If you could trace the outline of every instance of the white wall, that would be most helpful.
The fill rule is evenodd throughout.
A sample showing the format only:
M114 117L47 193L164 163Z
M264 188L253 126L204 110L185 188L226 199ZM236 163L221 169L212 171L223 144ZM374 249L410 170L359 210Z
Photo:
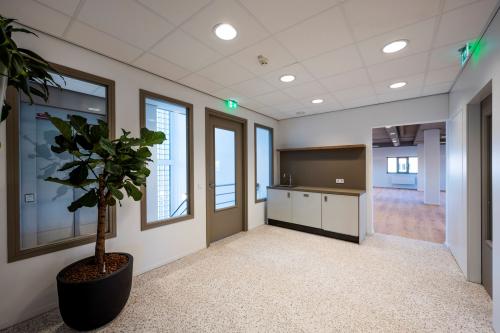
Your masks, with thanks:
M466 271L472 263L467 261L468 247L478 245L468 239L468 231L471 227L463 217L467 215L463 197L467 192L466 166L462 164L466 160L467 148L464 142L467 134L467 119L466 110L473 108L473 105L467 106L491 80L492 81L493 107L493 123L492 127L493 137L493 235L493 244L493 323L495 330L500 332L500 262L500 109L500 18L497 14L483 37L481 44L481 52L474 56L464 69L450 94L450 123L453 133L449 147L448 159L449 163L448 171L452 172L448 178L448 185L456 188L455 192L449 187L448 203L449 211L447 223L451 238L447 241L461 267ZM459 219L454 220L455 215L449 214L456 214Z
M205 106L224 111L223 102L217 99L102 56L39 33L40 38L19 36L20 45L32 49L50 61L115 80L116 84L116 127L118 131L122 128L130 130L137 136L139 132L139 88L145 89L194 104L194 196L195 200L194 219L141 232L140 227L140 203L127 200L117 211L117 237L107 242L107 250L116 250L130 252L135 258L134 273L138 274L167 263L205 247L206 238L205 215ZM56 292L55 277L58 271L72 262L92 254L94 245L90 244L7 264L6 177L6 149L1 147L0 152L0 309L0 329L31 317L56 306ZM264 223L265 203L254 203L254 121L275 129L274 134L278 133L276 121L240 107L235 114L248 119L248 196L249 228L253 228ZM4 147L9 143L5 141L5 122L0 129L0 140Z
M372 200L371 189L373 185L372 178L372 129L389 125L402 125L442 121L448 119L448 94L438 95L414 99L381 104L340 111L284 120L279 122L279 131L277 144L278 148L354 144L365 144L367 148L366 174L367 184L367 231L373 234L372 207Z

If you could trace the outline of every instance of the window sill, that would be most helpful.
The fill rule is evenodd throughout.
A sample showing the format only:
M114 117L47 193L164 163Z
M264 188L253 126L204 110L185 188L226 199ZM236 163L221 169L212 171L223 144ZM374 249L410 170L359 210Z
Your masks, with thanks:
M164 220L157 221L150 223L141 223L141 231L144 231L152 229L159 227L176 223L188 220L194 219L194 215L193 214L189 214L187 215L178 217Z

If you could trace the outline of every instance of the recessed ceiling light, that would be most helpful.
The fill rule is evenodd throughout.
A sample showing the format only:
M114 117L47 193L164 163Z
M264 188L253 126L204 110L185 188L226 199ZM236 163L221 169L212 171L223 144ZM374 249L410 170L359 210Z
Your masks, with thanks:
M280 81L287 83L291 82L295 80L295 76L290 74L285 74L280 77Z
M385 47L381 50L385 53L391 54L402 50L403 49L408 45L408 41L406 40L396 40L398 41L394 41L384 46Z
M214 32L217 37L221 39L226 41L234 39L237 35L238 34L236 29L230 24L226 23L219 23L221 24L217 24L214 28Z
M392 84L391 84L388 86L392 89L396 89L401 88L407 85L407 83L405 82L397 82Z
M315 99L313 100L312 101L313 104L318 104L323 103L323 99Z
M393 126L385 126L385 128L389 129Z

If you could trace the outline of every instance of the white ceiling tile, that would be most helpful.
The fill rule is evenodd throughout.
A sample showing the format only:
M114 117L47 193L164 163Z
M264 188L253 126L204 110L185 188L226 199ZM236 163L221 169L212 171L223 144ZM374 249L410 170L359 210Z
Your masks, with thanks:
M333 49L337 49L352 43L353 39L350 33L342 13L339 7L335 7L327 11L290 28L274 36L299 60L303 60L320 54Z
M87 48L125 62L129 62L138 57L143 51L120 40L102 32L94 29L82 23L75 21L71 26L65 36L65 38Z
M379 103L383 103L390 102L398 100L402 100L414 98L422 96L421 95L421 89L408 89L406 90L396 91L385 94L379 94L378 97Z
M375 37L369 39L359 43L359 51L366 65L371 65L395 59L430 50L432 45L432 41L436 20L436 18L432 18L427 20ZM399 52L388 54L382 52L382 48L389 43L400 39L407 39L409 42L406 48Z
M259 102L268 106L273 106L279 104L283 104L288 102L293 99L292 98L284 93L280 91L271 92L271 93L260 95L253 98L258 102Z
M267 0L239 0L270 32L275 33L325 10L326 9L340 2L340 0L317 0L313 1L295 0L275 0L271 1ZM286 7L286 14L283 12Z
M198 72L198 74L202 75L224 86L229 86L243 81L248 80L253 77L253 74L248 71L228 58L226 58L218 62L208 66Z
M290 101L279 104L275 106L276 109L281 112L288 113L293 113L304 108L302 104L295 100L290 100Z
M445 0L444 10L445 12L462 6L469 4L478 0Z
M303 62L305 67L317 78L321 78L330 76L353 70L362 67L363 65L362 61L355 46L352 45L347 47L327 53L326 53Z
M219 54L201 43L186 33L179 29L177 29L156 45L151 49L151 53L161 57L189 70L196 71L204 67L221 59L222 55Z
M355 88L351 88L335 92L334 95L338 101L339 101L343 104L347 101L363 99L371 98L376 97L374 89L370 84L365 86L360 86Z
M258 111L261 109L266 107L265 105L251 98L247 98L242 106L243 106L251 110Z
M343 3L347 18L357 40L361 40L426 19L438 14L440 1L432 0L378 0L374 1L360 0L350 0Z
M431 70L438 69L451 66L460 66L460 56L459 49L464 46L466 42L465 41L439 48L435 49L431 52L430 58L429 69Z
M403 76L408 76L424 72L427 64L428 52L419 54L393 60L383 63L375 65L369 66L368 69L369 74L373 81L373 82L377 82L384 81L396 78Z
M316 81L307 82L302 84L293 86L282 90L284 92L294 98L300 99L313 96L321 94L326 92L325 88L324 88Z
M274 91L276 88L261 78L255 78L233 85L232 89L244 95L251 97L258 95L260 95Z
M366 85L370 84L370 82L366 69L362 68L360 69L348 72L333 76L327 77L320 79L320 81L328 90L332 92L345 89L352 88L358 86Z
M238 102L238 104L245 104L249 98L246 96L229 88L223 88L214 92L214 95L224 100L228 100L229 99L234 100Z
M231 54L251 45L269 36L262 26L248 13L245 8L233 0L216 0L185 22L182 26L183 30L189 33L196 38L221 53L226 55ZM226 41L218 39L213 32L213 28L220 23L228 23L234 26L238 32L237 36L234 40Z
M377 97L373 96L372 97L368 97L350 100L343 101L342 104L346 109L355 108L371 105L374 105L379 103Z
M407 91L413 90L420 91L423 85L425 76L424 73L421 73L416 75L410 76L402 76L391 80L379 82L373 85L377 94L390 94L394 93L396 94ZM402 88L394 89L390 89L389 85L396 82L405 82L408 84Z
M301 64L297 63L289 66L284 67L280 69L264 75L261 77L272 85L279 89L283 89L297 85L314 80L314 79L304 68ZM291 82L286 83L280 82L280 77L285 74L290 74L295 76L295 80Z
M425 84L426 86L438 84L451 81L454 81L458 74L460 70L460 66L452 66L445 68L428 72L426 77Z
M176 80L189 74L189 71L170 62L154 55L147 53L145 53L132 63L133 65L146 70L150 72L167 78L172 80Z
M436 47L454 43L465 40L469 40L477 38L481 32L491 14L493 9L496 4L496 0L484 0L447 12L442 16L435 42Z
M44 4L69 16L73 15L80 1L78 0L67 0L63 1L57 0L36 0L39 2Z
M448 82L445 82L437 84L432 85L424 86L422 93L423 96L430 95L445 93L449 92L453 83L452 81Z
M148 7L162 16L175 25L179 25L209 3L211 0L137 0L144 5Z
M70 22L70 17L69 17L36 2L31 0L17 0L15 1L4 1L0 2L0 10L2 16L16 18L19 22L31 27L57 36L61 36Z
M86 23L100 30L140 48L146 50L172 30L174 26L159 16L146 9L142 6L132 0L108 0L104 1L98 0L86 0L79 13L78 20Z
M295 60L291 54L273 38L269 38L249 47L231 56L232 59L247 69L255 74L260 75L264 74L291 64L295 62ZM270 61L265 65L261 65L258 60L259 55L265 56Z
M223 86L195 73L192 73L178 81L183 84L198 90L212 94L217 91L223 88Z

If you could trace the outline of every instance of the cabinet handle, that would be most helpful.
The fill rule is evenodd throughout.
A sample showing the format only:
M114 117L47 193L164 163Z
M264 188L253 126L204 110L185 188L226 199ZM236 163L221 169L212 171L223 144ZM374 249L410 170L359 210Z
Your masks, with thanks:
M287 192L287 198L290 198L290 192Z
M309 197L309 194L303 194L304 197Z
M327 202L328 200L327 201L328 197L326 196L324 196L324 202Z

